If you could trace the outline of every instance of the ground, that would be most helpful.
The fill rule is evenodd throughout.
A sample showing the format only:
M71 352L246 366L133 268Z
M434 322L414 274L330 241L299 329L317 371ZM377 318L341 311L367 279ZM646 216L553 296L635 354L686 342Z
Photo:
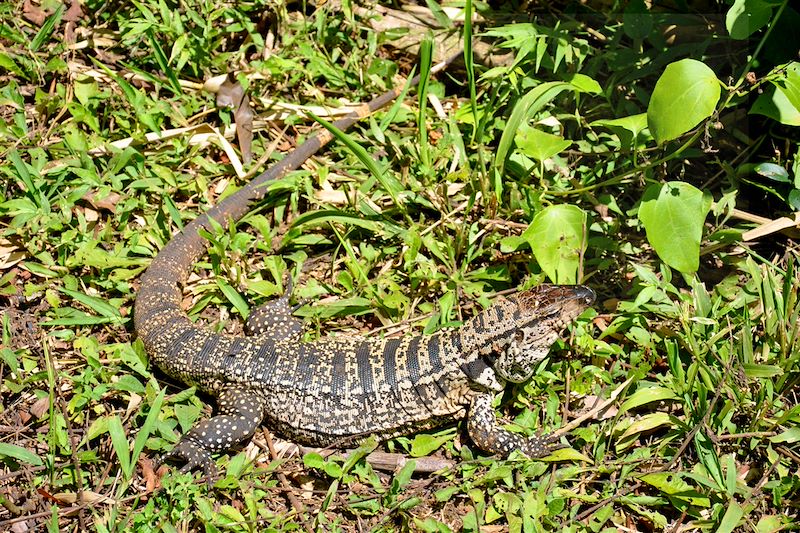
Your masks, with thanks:
M656 6L592 2L537 5L397 4L172 3L154 0L115 4L23 0L0 6L0 366L0 531L270 531L274 530L571 531L775 531L799 527L800 481L796 211L800 211L798 136L800 70L793 24L800 16L787 2ZM320 126L310 114L326 118L407 81L414 71L430 81L403 94L398 103L363 121L273 186L266 199L228 230L208 232L209 248L184 287L184 307L191 318L220 332L239 333L250 309L283 293L290 275L308 340L329 334L409 335L455 327L499 296L546 282L585 283L598 293L598 302L572 325L529 382L507 388L496 410L509 429L530 435L558 429L565 448L542 460L489 457L468 441L463 423L382 443L370 441L354 452L301 449L263 427L248 445L216 457L220 477L211 484L171 466L154 471L152 460L213 409L213 400L167 377L150 363L131 322L140 276L160 248L187 222L294 148ZM444 71L428 77L428 68L466 44L472 46Z

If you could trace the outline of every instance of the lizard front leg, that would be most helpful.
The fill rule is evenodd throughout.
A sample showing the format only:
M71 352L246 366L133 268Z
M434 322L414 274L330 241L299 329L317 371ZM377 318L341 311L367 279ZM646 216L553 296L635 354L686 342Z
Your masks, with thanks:
M215 467L211 454L227 450L235 444L252 436L262 420L266 403L262 396L240 386L230 386L222 391L217 399L218 413L214 416L197 424L183 436L175 447L158 459L156 467L167 460L174 459L182 459L185 463L180 471L187 472L199 466L210 481L215 476Z
M506 456L516 449L531 458L537 458L547 456L553 451L564 446L554 442L555 438L548 436L525 437L508 431L498 425L491 403L493 398L492 394L480 393L473 398L468 416L468 431L471 438L478 447L488 452L500 454Z

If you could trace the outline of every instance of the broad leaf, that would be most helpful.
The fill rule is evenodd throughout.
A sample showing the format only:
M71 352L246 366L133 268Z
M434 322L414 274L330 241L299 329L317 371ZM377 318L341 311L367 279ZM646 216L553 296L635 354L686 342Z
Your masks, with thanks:
M695 272L699 265L699 255L703 224L711 206L711 197L686 182L670 182L661 186L653 185L646 190L642 200L638 215L645 228L648 240L663 262L681 272L688 273Z
M771 80L773 87L769 87L764 93L759 96L751 109L749 113L767 116L785 125L800 126L800 63L794 62L789 64L777 79Z
M578 283L578 272L586 241L586 213L575 205L560 204L548 207L537 213L530 225L522 235L531 247L534 256L539 265L549 279L555 283Z
M513 109L500 139L495 157L494 165L498 175L503 176L505 163L510 151L511 146L521 125L564 90L574 88L570 84L562 82L546 82L535 87L518 100Z
M603 119L594 121L589 125L606 127L619 137L621 148L631 148L637 144L637 141L643 142L652 138L647 133L647 113L640 113L640 114L623 117L616 119ZM638 139L641 133L642 139Z
M691 59L684 59L668 65L656 84L648 106L647 116L650 132L659 144L676 138L690 130L712 114L719 100L721 89L719 81L713 71L702 62Z
M733 4L726 14L726 28L733 39L745 39L768 23L772 13L772 7L767 3L762 0L735 0Z
M525 124L521 124L515 142L520 151L527 156L539 161L543 161L552 157L565 149L571 145L572 141L566 140L559 136L538 130Z

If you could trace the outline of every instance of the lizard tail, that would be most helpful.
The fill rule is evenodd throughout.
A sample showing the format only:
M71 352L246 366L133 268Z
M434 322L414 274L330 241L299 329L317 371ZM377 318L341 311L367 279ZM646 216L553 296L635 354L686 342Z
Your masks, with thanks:
M282 159L257 176L245 186L187 224L157 255L142 277L134 308L134 326L137 333L142 339L148 352L157 351L170 343L164 336L167 332L175 333L192 324L180 308L181 294L180 285L185 282L193 265L205 251L206 241L199 233L200 229L211 230L210 219L226 228L230 221L237 220L249 211L251 205L264 197L268 189L266 184L298 168L332 139L331 133L323 128ZM344 131L361 119L394 101L403 89L399 87L390 90L335 121L332 126ZM461 51L431 69L432 74L443 69L461 54ZM409 84L416 85L420 78L418 74Z

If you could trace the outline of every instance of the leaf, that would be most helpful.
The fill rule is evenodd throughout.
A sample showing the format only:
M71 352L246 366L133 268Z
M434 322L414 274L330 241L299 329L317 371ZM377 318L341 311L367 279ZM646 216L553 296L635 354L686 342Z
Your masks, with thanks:
M635 435L645 432L651 431L656 428L663 426L668 426L672 424L669 413L664 412L655 412L643 416L639 419L634 421L624 432L619 439L624 440Z
M515 142L520 151L524 154L538 161L543 161L552 157L565 149L571 145L572 141L566 140L559 136L538 130L523 123L518 130L518 134L515 138Z
M567 81L576 89L580 92L597 95L602 93L602 87L595 79L587 75L579 73L573 73L575 74L570 74L564 78Z
M792 444L800 441L800 427L793 427L775 436L769 437L769 440L774 443L785 443Z
M215 278L216 283L226 298L236 309L243 318L249 316L250 310L248 305L244 298L240 295L238 291L231 286L221 278Z
M311 452L303 455L303 462L305 467L309 468L313 468L320 469L324 466L325 460L319 453Z
M561 82L545 82L535 87L516 102L501 136L495 156L494 166L499 176L503 176L505 163L516 135L521 124L532 116L564 90L574 87L567 83Z
M733 39L745 39L760 29L769 22L772 15L772 6L761 0L735 0L733 4L727 12L725 22L727 31Z
M160 68L167 78L168 82L167 87L169 87L175 95L180 96L183 92L180 83L165 54L158 39L154 35L152 31L148 29L147 33L149 41L153 51L153 55Z
M745 363L742 366L745 376L752 379L770 379L779 376L783 374L783 370L780 366L774 365Z
M249 97L240 83L235 77L233 73L228 73L227 77L217 90L216 99L216 105L220 108L228 108L233 110L237 137L243 161L247 165L252 159L253 121L255 114L251 107Z
M631 0L624 10L623 19L623 28L625 32L631 39L642 40L646 38L652 32L654 16L650 13L644 0Z
M586 213L577 206L564 204L547 207L536 214L532 222L522 235L532 249L536 261L551 281L555 283L577 283L580 260L586 247Z
M31 40L29 48L32 52L36 52L45 42L51 40L54 28L60 22L65 9L65 4L59 4L54 13L48 17L42 25L35 37Z
M348 135L329 122L309 112L310 116L328 130L334 137L345 145L361 162L369 171L372 176L378 181L391 198L394 206L404 211L406 206L399 201L397 194L401 191L401 185L381 169L375 159L368 153L366 149L356 142Z
M644 387L639 389L623 402L619 409L620 415L630 410L652 402L668 400L678 400L680 399L674 391L668 388L655 386L657 387Z
M716 530L716 533L730 533L735 529L741 519L744 515L744 510L735 500L731 499L729 502L728 507L720 522L719 526Z
M788 172L784 167L773 163L764 162L762 163L749 163L739 166L736 171L737 178L753 173L757 174L770 180L782 183L793 183Z
M675 139L693 128L713 113L720 96L721 88L719 81L713 71L702 62L691 59L684 59L668 65L656 84L648 106L647 115L650 132L659 144Z
M388 236L394 236L399 234L403 231L400 227L387 220L376 218L368 218L364 216L358 216L343 210L321 210L310 211L299 216L293 221L292 228L299 228L305 225L311 225L316 226L326 224L330 222L336 222L341 224L358 226L376 234Z
M547 462L576 462L581 461L587 463L592 463L593 459L575 449L568 447L564 448L560 448L553 451L546 456L537 459L537 460Z
M703 508L707 508L710 504L710 499L684 480L680 474L669 472L656 472L642 475L638 478L643 482L647 483L663 493L672 497L677 498L693 505Z
M645 228L648 240L660 258L668 265L683 273L691 273L697 271L699 264L699 255L703 224L711 206L711 197L688 183L680 182L668 182L661 186L651 185L645 192L639 209L638 216Z
M127 476L132 467L129 443L118 414L108 419L108 429L112 442L112 446L117 456L121 470Z
M769 88L757 98L750 111L751 114L760 114L766 116L786 125L795 126L800 126L800 63L794 62L789 64L783 73L777 79L771 80L773 86Z
M719 489L723 489L725 486L724 478L718 455L713 442L705 432L701 430L695 433L694 440L695 449L697 453L700 462L706 470L708 474L714 481Z
M128 479L132 476L134 468L138 461L140 455L145 446L148 439L154 432L158 422L166 392L163 387L154 400L150 408L146 419L136 435L134 442L133 450L131 454L131 460L127 471L122 469Z
M453 438L454 432L452 429L447 431L435 434L419 434L414 437L410 452L411 457L421 457L429 455L449 440Z
M589 125L606 127L619 137L621 147L626 148L631 148L637 144L636 141L643 142L652 138L647 130L647 113L640 113L640 114L608 120L598 120L594 121ZM642 139L638 139L641 133Z
M43 463L42 459L35 453L23 447L13 444L0 442L0 457L9 457L21 462L34 466L41 466Z

